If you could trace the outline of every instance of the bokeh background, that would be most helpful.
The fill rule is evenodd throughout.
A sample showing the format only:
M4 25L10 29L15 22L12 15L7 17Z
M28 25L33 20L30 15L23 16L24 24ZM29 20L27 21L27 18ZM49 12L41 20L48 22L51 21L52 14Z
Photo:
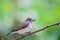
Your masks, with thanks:
M33 25L33 27L31 31L34 31L40 29L46 26L46 25L49 25L60 21L60 0L0 0L0 33L3 37L6 36L6 34L8 34L12 30L12 28L16 26L16 24L18 24L20 22L24 21L27 18L30 17L36 19L36 21L32 24ZM23 39L23 40L60 40L60 26L54 26L54 27L49 28L45 30L35 34L32 35ZM1 39L1 40L4 40L4 38ZM13 40L10 38L10 40ZM7 37L8 38L8 37ZM9 40L9 39L8 40Z

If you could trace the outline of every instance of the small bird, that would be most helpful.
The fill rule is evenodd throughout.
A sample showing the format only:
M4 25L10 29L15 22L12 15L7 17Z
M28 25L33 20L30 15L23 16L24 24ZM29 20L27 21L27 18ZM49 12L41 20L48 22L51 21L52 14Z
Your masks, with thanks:
M24 34L29 32L31 30L32 26L29 25L31 25L34 20L35 22L35 19L29 18L27 18L27 19L16 27L10 32L7 34L7 36L14 33L23 34L24 36Z

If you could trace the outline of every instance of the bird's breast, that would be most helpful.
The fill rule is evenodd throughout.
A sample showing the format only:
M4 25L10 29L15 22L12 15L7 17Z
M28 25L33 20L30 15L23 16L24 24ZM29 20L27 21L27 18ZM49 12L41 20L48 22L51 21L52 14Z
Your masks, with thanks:
M23 34L30 31L32 27L32 24L29 24L28 27L22 29L18 31L16 31L17 33L22 34Z

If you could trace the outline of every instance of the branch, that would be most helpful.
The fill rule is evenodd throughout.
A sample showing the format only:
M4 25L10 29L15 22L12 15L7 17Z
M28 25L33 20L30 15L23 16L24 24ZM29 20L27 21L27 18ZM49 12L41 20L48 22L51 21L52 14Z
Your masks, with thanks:
M2 35L0 33L0 40L2 39Z
M31 35L44 30L50 27L55 26L60 24L60 22L50 25L47 26L43 28L33 32L29 34L19 38L15 39L16 40L20 40Z

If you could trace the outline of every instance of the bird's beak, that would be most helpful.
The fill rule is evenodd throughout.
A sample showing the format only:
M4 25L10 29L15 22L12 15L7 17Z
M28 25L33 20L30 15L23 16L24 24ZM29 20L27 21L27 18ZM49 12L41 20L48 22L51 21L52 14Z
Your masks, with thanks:
M31 21L37 21L35 19Z

